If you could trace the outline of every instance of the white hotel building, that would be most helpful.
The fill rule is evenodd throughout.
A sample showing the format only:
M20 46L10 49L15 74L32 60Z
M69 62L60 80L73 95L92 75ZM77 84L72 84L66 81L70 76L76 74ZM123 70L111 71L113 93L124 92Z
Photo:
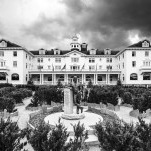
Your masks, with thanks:
M0 83L25 84L27 84L27 81L31 78L34 84L47 85L56 85L59 79L63 84L73 83L73 77L77 75L77 82L83 84L87 84L91 80L93 84L97 85L115 85L118 79L120 78L123 84L135 84L133 85L142 84L151 84L151 46L149 41L145 40L141 41L122 50L118 50L106 49L102 50L96 49L86 49L88 48L86 43L79 44L77 36L73 36L71 44L71 49L69 50L52 49L50 50L41 49L36 51L30 51L18 45L3 39L0 40Z

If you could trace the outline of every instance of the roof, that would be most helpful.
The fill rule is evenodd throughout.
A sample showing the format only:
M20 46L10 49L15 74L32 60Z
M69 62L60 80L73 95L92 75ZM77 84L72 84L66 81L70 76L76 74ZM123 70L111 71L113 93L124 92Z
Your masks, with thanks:
M139 41L139 42L129 46L128 48L138 47L142 47L142 44L146 41L148 44L149 42L149 47L151 47L150 42L149 40L145 39L146 40Z
M2 39L1 38L0 43L3 41L5 41L7 43L7 47L22 47L16 44L11 42L4 39Z
M84 50L86 51L80 51L77 49L72 49L70 50L60 50L60 55L64 55L70 52L75 51L75 50L80 52L81 53L85 54L86 55L90 55L89 51ZM54 50L53 49L51 50L46 50L45 56L46 55L54 55ZM105 55L104 52L104 50L96 50L96 55ZM34 50L36 51L29 51L34 55L39 55L39 50ZM111 53L111 55L115 55L120 51L114 50L112 50Z

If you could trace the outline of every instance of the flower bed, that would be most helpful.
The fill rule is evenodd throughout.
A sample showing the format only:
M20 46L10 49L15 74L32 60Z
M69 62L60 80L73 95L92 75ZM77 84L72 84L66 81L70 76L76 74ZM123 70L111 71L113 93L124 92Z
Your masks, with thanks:
M30 119L28 125L30 128L36 127L36 126L40 124L41 120L42 122L46 116L52 114L53 113L60 112L64 111L62 109L62 105L58 106L56 106L49 108L47 108L47 112L44 112L41 110L30 114Z

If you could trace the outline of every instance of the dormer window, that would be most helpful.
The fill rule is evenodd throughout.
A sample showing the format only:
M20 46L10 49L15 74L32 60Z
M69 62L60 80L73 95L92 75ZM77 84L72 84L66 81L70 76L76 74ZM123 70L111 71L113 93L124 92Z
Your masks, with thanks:
M45 55L46 50L44 50L43 48L39 50L39 55Z
M111 49L107 48L108 49L104 49L104 54L106 55L110 55L111 53Z
M0 47L7 47L7 43L4 41L3 40L0 44Z
M96 55L96 49L91 49L90 51L90 55Z
M142 43L142 47L149 47L149 42L145 41Z
M54 55L60 55L60 51L57 47L55 50L54 48Z

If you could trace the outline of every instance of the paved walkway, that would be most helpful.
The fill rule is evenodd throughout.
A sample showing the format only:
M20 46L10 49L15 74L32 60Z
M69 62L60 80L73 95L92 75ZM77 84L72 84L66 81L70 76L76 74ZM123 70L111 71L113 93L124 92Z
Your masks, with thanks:
M133 109L129 107L121 106L120 109L120 111L117 111L115 112L119 118L127 123L132 123L132 121L135 125L138 121L138 119L134 117L129 116L129 112L133 110ZM147 123L150 123L151 121L151 117L146 118L142 119Z

